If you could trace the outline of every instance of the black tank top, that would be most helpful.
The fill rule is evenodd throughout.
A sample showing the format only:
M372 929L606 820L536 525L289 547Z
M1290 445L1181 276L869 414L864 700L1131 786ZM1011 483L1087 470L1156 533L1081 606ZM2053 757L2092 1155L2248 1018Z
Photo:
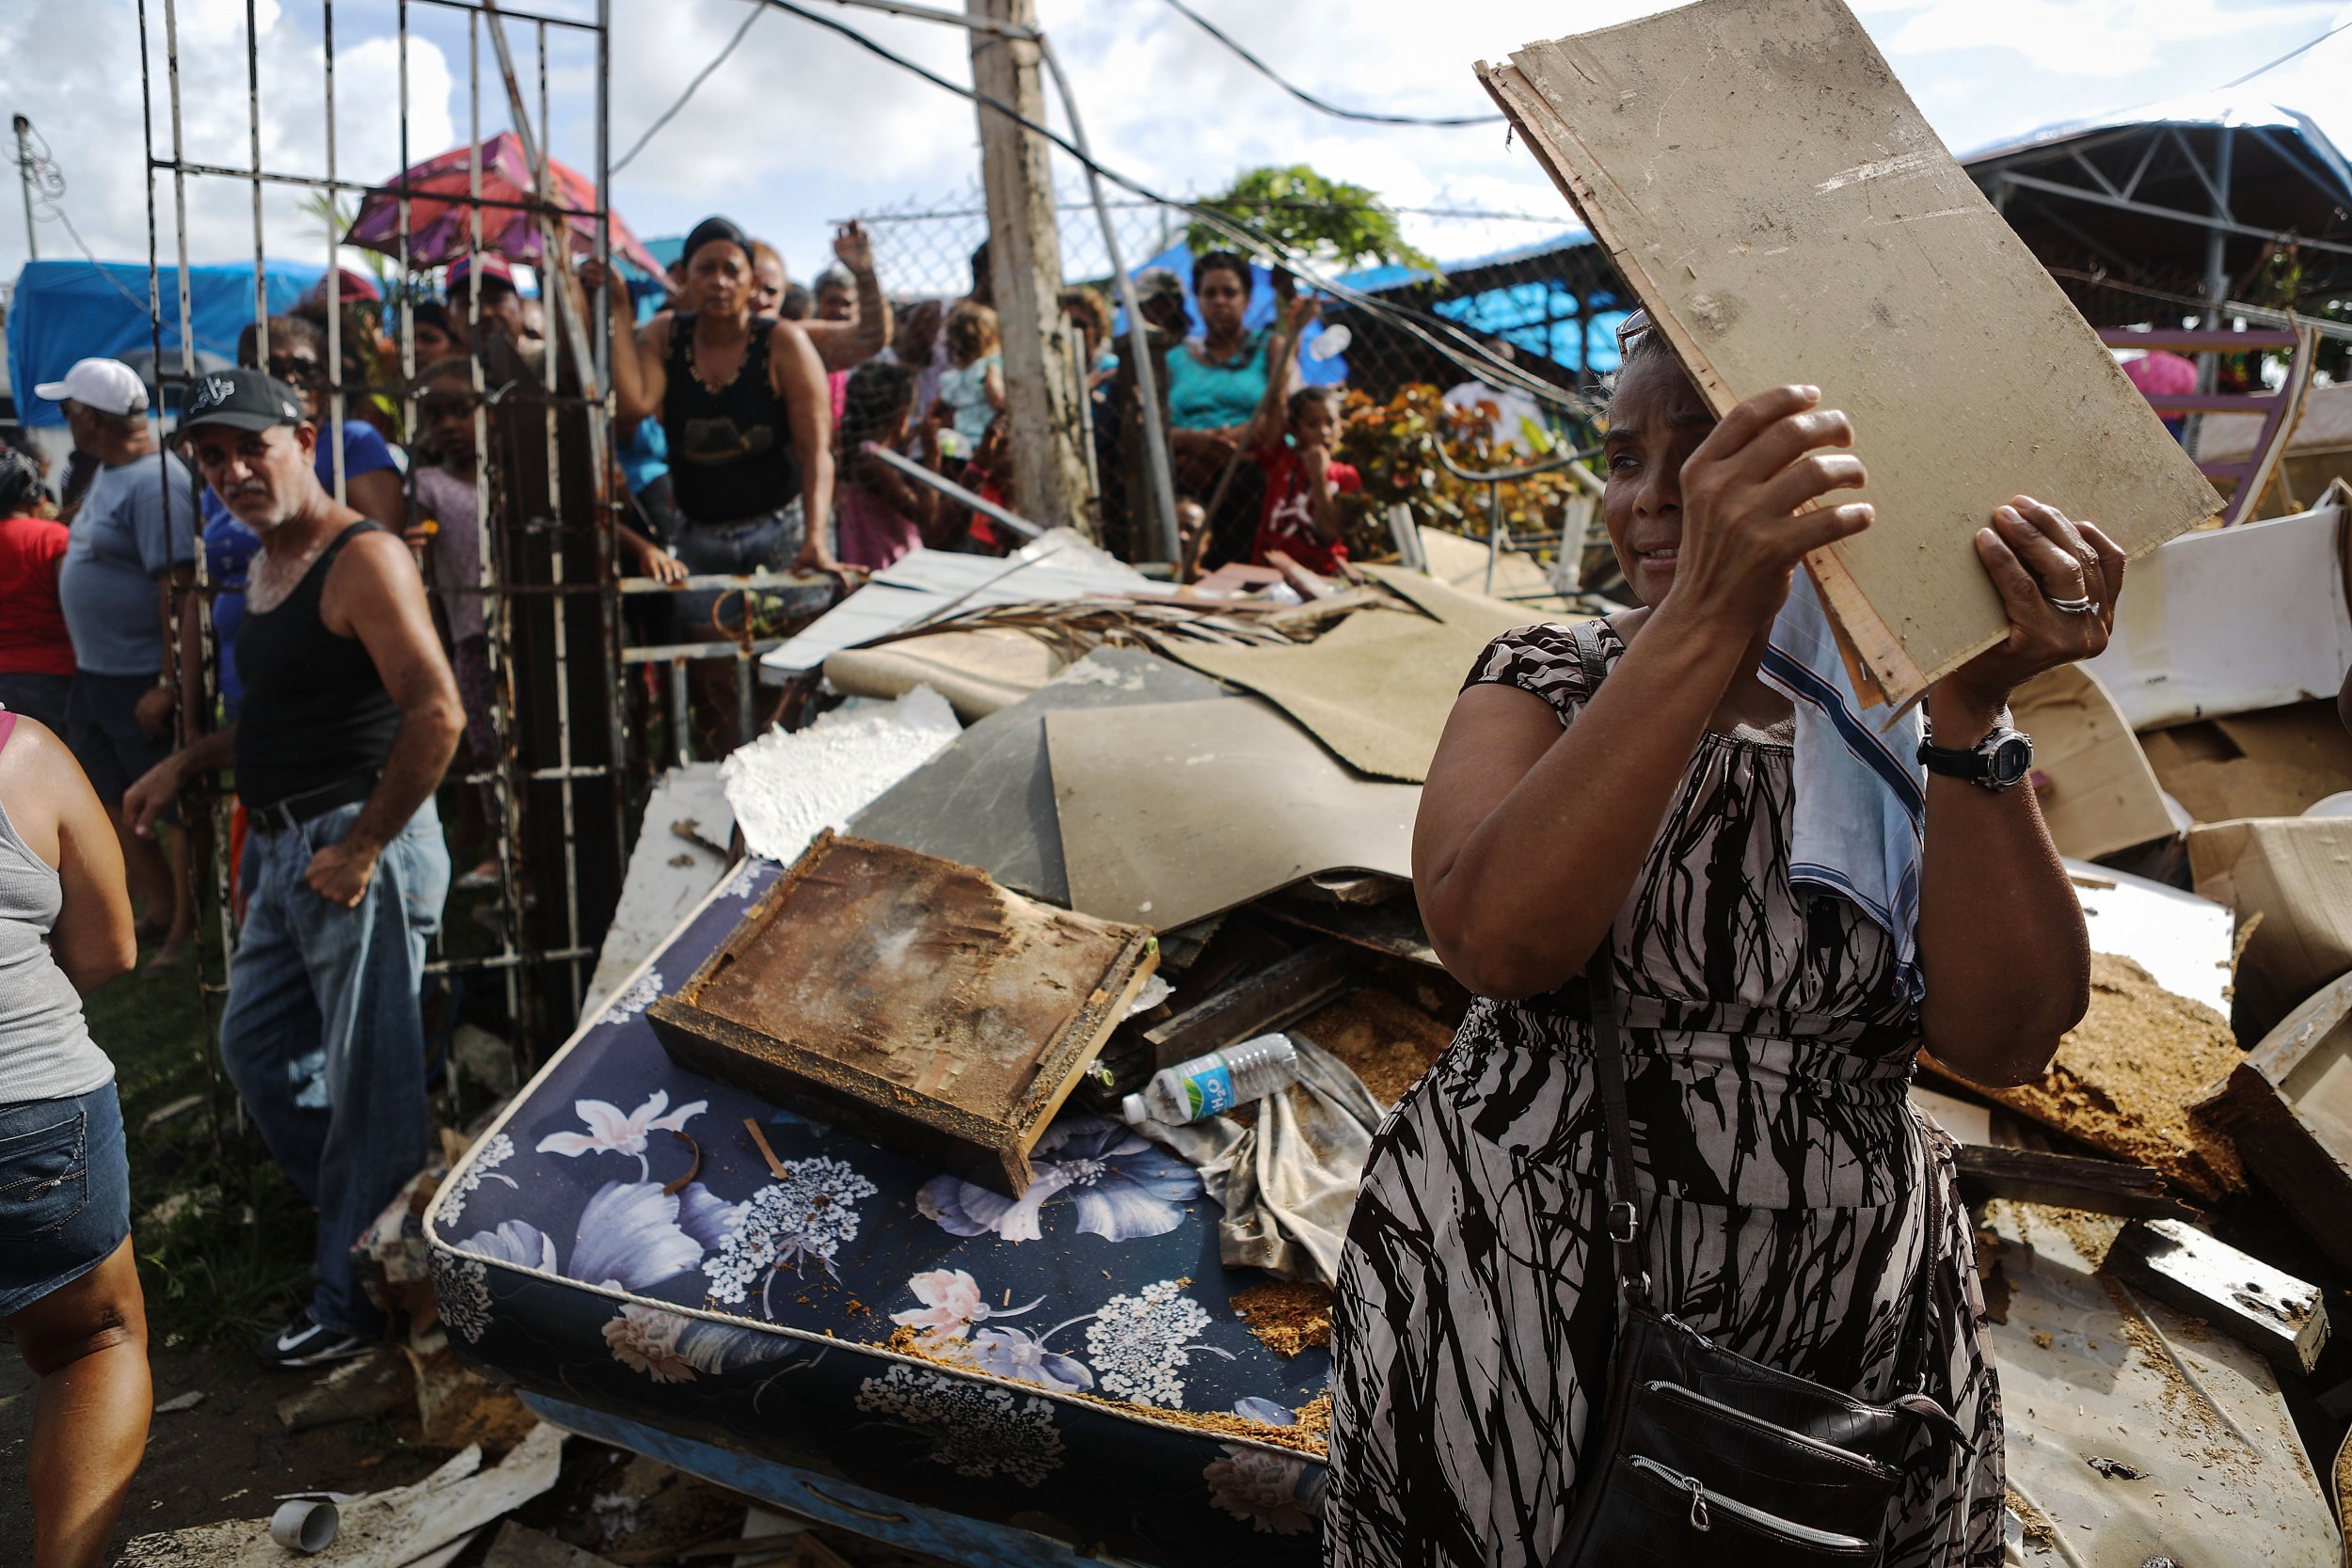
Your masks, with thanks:
M770 334L776 325L774 318L755 317L739 370L729 383L714 391L695 374L691 357L697 316L681 312L672 318L663 417L675 503L690 523L717 524L753 517L780 509L798 494L800 479L787 405L771 388L769 375Z
M235 659L246 689L233 743L238 792L248 807L265 807L349 781L380 775L389 756L401 716L362 641L333 633L322 624L320 606L325 581L343 546L361 532L378 531L378 525L363 518L339 533L284 600L268 611L246 610L235 638Z

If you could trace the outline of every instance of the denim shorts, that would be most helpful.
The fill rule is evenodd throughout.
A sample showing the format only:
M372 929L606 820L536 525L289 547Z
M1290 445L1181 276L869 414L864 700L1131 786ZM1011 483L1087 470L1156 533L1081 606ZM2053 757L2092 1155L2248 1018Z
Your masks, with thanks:
M124 1134L115 1084L110 1082L78 1098L0 1104L0 1319L14 1315L85 1275L112 1256L130 1232L130 1192Z

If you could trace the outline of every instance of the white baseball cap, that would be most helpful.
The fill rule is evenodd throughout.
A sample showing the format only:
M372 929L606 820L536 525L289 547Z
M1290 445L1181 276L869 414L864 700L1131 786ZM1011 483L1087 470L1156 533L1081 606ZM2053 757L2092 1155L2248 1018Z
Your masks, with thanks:
M120 417L145 412L149 403L146 388L136 372L119 359L92 357L77 360L62 380L38 384L34 389L38 396L55 402L73 401L100 412Z

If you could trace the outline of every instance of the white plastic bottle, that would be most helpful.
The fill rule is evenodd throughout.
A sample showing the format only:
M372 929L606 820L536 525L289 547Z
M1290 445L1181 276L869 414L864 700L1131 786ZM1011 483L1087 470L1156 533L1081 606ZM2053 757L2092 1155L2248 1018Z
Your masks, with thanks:
M1279 1033L1262 1036L1158 1071L1142 1091L1123 1097L1122 1115L1129 1125L1139 1125L1148 1119L1173 1126L1216 1115L1274 1093L1296 1080L1299 1071L1295 1048L1286 1036Z

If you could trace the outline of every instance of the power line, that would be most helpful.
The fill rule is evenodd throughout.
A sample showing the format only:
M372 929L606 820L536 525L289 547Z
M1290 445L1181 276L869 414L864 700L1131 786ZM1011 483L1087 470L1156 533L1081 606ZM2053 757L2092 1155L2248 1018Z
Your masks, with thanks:
M1401 308L1328 277L1279 244L1212 208L1165 196L1132 177L1092 159L1065 136L986 94L950 80L897 53L854 27L790 0L762 0L763 4L787 12L841 36L867 52L953 94L1004 116L1008 120L1041 137L1099 176L1152 202L1186 212L1201 224L1224 233L1230 240L1281 259L1289 270L1339 301L1390 320L1459 367L1497 387L1521 389L1533 397L1581 413L1588 411L1584 402L1492 353L1473 336L1441 318Z
M101 263L61 204L68 188L65 173L56 161L49 142L27 119L23 129L40 145L37 152L27 146L9 159L24 171L33 189L33 200L45 216L59 221L94 271L145 319L155 318L151 302L135 297Z
M675 101L649 125L633 145L620 158L610 165L609 173L616 174L638 155L652 138L680 112L700 87L736 50L762 13L761 8L755 6L748 12L743 22L721 51L697 73Z
M2352 27L2352 21L2347 21L2330 28L2326 32L2291 51L2214 90L2226 91L2241 86L2298 56L2347 29Z
M1422 117L1391 115L1352 110L1331 103L1289 82L1274 69L1181 0L1166 0L1168 5L1295 99L1334 118L1366 123L1423 127L1454 128L1502 123L1504 118L1502 114L1452 117Z

